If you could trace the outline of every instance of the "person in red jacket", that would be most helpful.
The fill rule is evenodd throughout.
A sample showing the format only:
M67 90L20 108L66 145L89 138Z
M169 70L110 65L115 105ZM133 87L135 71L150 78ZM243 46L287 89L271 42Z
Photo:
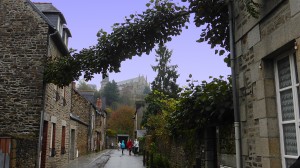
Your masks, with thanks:
M129 151L129 155L131 155L132 148L133 144L130 138L127 142L127 145L126 145Z

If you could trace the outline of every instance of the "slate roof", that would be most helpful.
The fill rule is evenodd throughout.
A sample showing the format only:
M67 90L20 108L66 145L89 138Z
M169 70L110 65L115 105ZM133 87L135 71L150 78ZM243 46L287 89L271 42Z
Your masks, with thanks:
M43 12L60 13L60 11L52 5L52 3L35 2L33 3L38 7L39 11L40 10Z
M68 37L72 37L70 30L69 30L65 24L64 23L63 28L66 32L68 36Z
M66 20L64 16L57 8L52 5L52 3L37 2L33 2L33 3L41 12L46 13L55 13L59 14L61 18L63 23L66 24Z
M56 29L53 27L55 27L47 17L40 11L34 3L29 0L26 0L27 2L34 10L35 11L44 19L53 30Z
M130 79L128 79L123 81L117 82L117 85L122 85L130 83L134 83L139 82L142 78L143 80L144 76L140 76Z
M57 44L58 44L58 48L62 51L62 53L66 55L69 54L68 48L67 47L62 40L55 27L56 27L49 19L46 15L45 17L45 13L48 13L41 10L47 7L47 5L49 9L50 7L48 6L51 6L56 9L55 12L47 12L50 13L57 13L61 18L65 25L66 23L65 19L63 15L63 14L52 5L52 3L45 3L31 2L31 0L26 0L26 1L33 9L36 12L44 19L49 26L52 34L53 35L52 37ZM71 34L70 32L69 34Z

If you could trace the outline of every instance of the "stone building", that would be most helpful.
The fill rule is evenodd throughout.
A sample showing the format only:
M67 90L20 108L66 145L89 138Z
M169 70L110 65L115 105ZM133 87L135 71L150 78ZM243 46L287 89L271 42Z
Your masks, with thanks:
M120 94L120 95L129 94L131 95L134 101L138 99L141 94L142 96L146 86L150 86L149 85L146 78L143 76L138 76L138 77L122 81L117 82L118 88L119 86Z
M71 132L70 139L70 159L74 159L76 157L87 154L91 150L90 146L91 142L89 138L90 132L89 130L90 126L90 120L91 116L94 112L96 110L89 101L88 101L83 97L74 89L72 91L72 103L70 117L71 121L70 122L70 134Z
M70 125L70 159L84 155L90 152L103 150L105 141L105 122L106 112L101 109L100 98L98 101L97 107L83 96L74 87L72 90L72 104L70 116L71 120Z
M238 65L237 64L238 85L241 131L242 167L287 168L297 159L300 154L299 107L299 96L300 52L299 48L300 40L300 1L296 0L273 0L269 1L258 1L262 5L258 10L260 14L258 19L251 17L247 12L243 11L244 5L234 0L234 16L235 22L234 26L235 36L234 40Z
M28 0L20 0L16 1L8 0L2 0L0 3L0 54L2 58L0 61L0 102L1 115L0 118L0 146L6 146L12 150L1 150L0 160L5 158L4 167L46 167L54 166L59 167L62 163L68 159L68 145L69 115L71 104L71 96L69 87L60 88L52 84L45 84L43 77L45 65L47 58L59 57L68 54L67 41L71 35L69 30L65 26L66 22L62 14L54 7L49 3L34 4Z
M102 101L99 97L96 101L96 107L98 111L97 112L95 116L95 123L94 136L96 140L95 143L96 145L95 150L97 151L105 149L106 143L106 129L107 121L106 123L107 113L104 107L106 106L104 105L103 105Z
M119 93L120 97L124 104L130 105L131 106L135 106L135 102L138 101L143 100L145 97L147 93L144 92L148 89L150 92L150 87L146 77L142 76L139 75L139 76L135 78L129 79L122 81L116 82L119 90ZM104 87L110 82L109 79L109 77L105 77L101 82L101 86L100 91L103 91ZM105 101L105 98L103 98L103 101Z

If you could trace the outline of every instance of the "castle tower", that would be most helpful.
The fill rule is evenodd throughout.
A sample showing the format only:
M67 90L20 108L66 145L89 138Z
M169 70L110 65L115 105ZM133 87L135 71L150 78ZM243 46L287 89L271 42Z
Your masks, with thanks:
M103 79L102 79L101 83L100 81L101 86L100 90L103 90L106 85L109 81L109 76L108 76Z

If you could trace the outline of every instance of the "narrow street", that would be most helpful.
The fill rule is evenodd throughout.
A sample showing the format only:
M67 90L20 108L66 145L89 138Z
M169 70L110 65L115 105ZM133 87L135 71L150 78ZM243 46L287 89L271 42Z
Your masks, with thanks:
M66 165L62 168L117 168L115 167L122 168L144 168L143 164L142 160L143 160L142 156L132 155L130 156L127 150L124 150L123 156L120 149L119 151L115 149L113 150L106 150L102 152L96 154L92 154L85 156L80 157L72 161L67 165Z
M110 153L110 158L104 167L105 168L143 168L143 159L142 155L129 155L128 151L126 150L124 150L124 152L123 156L121 150L112 150Z

